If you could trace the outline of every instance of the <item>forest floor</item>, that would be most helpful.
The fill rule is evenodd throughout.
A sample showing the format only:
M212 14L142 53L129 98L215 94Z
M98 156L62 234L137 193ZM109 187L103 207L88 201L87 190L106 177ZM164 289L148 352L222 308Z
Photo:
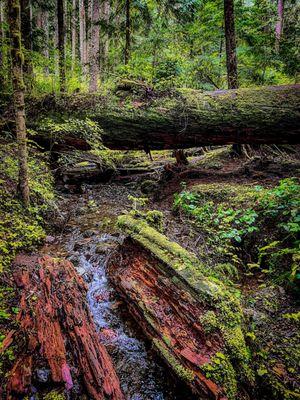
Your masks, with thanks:
M16 169L11 159L7 164L11 170L11 178L2 173L0 179L11 184L5 186L6 205L2 205L3 214L15 212L19 219L9 225L1 224L5 234L10 241L16 241L16 245L5 250L4 254L12 251L16 254L27 249L36 253L36 243L44 240L44 246L37 252L42 256L51 256L55 259L67 258L74 264L87 286L87 301L101 342L112 357L121 381L121 387L127 399L160 399L173 400L189 399L184 386L176 386L174 378L165 372L164 364L156 358L137 324L126 314L126 307L107 280L105 266L107 258L119 245L120 235L116 225L118 216L133 210L140 212L155 210L163 213L163 234L194 254L206 264L214 277L220 278L239 292L245 318L245 332L257 381L257 386L251 396L239 393L240 398L263 399L299 399L299 383L297 379L299 355L299 338L298 333L299 311L294 292L282 277L287 271L267 270L257 265L257 253L251 251L251 247L262 247L269 230L276 229L271 226L253 238L251 234L233 249L209 241L210 235L218 235L213 225L198 224L190 206L191 198L203 199L213 208L220 203L238 211L237 218L241 210L252 208L254 187L275 188L281 179L299 176L300 163L297 154L290 155L277 148L269 158L270 149L266 148L248 158L233 158L227 146L201 154L193 152L189 153L190 164L186 167L175 166L170 152L154 152L152 161L141 152L122 154L119 164L120 173L110 176L105 183L93 182L93 178L77 183L73 167L70 181L67 169L58 177L55 204L49 188L42 185L45 176L51 180L46 167L33 161L36 171L34 179L36 204L31 216L22 214L10 195L14 188L13 175ZM24 338L17 343L9 337L19 330L20 318L17 323L13 315L20 316L20 305L18 299L24 291L21 284L17 289L14 278L7 267L11 260L4 257L3 271L1 278L0 340L2 344L0 363L0 376L3 383L7 381L9 369L28 353L27 342ZM40 391L46 400L64 398L59 378L49 395L50 382L48 366L38 356L34 361L33 374L30 384L22 382L21 386ZM84 385L84 378L78 378L72 393L73 398L84 398L84 391L77 386ZM71 366L71 374L75 375L74 355L67 349L67 361ZM81 159L79 167L84 177L91 165ZM24 239L24 229L29 226L29 220L32 234ZM45 218L47 222L45 229L39 228L41 218ZM208 218L200 203L196 205L203 214L203 219ZM51 206L42 211L43 198ZM18 232L8 233L8 229L16 227ZM62 377L63 385L68 384L66 377ZM26 272L26 265L21 265L21 270ZM62 331L66 331L68 327L62 325ZM39 168L46 168L42 175Z

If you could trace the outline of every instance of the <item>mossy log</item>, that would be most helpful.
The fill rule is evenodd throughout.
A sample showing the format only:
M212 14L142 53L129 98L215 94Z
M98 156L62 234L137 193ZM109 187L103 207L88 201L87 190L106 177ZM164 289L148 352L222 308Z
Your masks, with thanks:
M198 398L221 399L236 399L242 385L244 390L251 387L252 377L249 352L246 346L242 329L242 314L239 301L221 282L204 275L202 266L197 257L152 228L144 221L126 215L119 218L118 223L120 228L128 237L109 261L108 269L112 281L127 303L130 311L154 345L153 346L174 372L189 385Z
M146 96L140 97L130 94L123 98L112 94L106 97L94 94L77 94L41 100L28 102L29 120L33 121L35 112L37 108L42 111L38 113L39 117L48 116L55 113L61 118L62 114L80 117L88 117L97 122L103 131L102 138L104 145L112 149L143 149L147 151L151 149L162 149L187 148L210 145L218 145L238 143L259 144L291 144L300 143L300 85L291 85L230 90L220 90L212 92L203 92L198 90L182 89L170 94L152 94L151 99Z

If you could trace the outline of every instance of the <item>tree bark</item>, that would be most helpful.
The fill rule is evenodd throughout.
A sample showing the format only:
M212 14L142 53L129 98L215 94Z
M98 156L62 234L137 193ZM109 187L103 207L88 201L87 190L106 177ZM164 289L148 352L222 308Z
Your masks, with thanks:
M24 77L27 89L31 92L33 84L33 69L30 52L32 51L32 17L31 0L21 0L21 24L22 40L24 47L25 51L24 58L23 69Z
M45 35L45 44L43 53L47 61L49 62L49 11L43 11L42 16L44 29ZM46 65L44 70L47 77L49 74L49 67L50 66Z
M87 50L86 29L86 14L84 0L79 0L79 36L80 46L79 44L80 52L80 59L81 65L83 72L84 75L86 75L87 57Z
M0 86L3 87L5 79L4 78L4 41L5 37L4 28L4 14L3 5L4 5L2 0L0 0Z
M96 92L98 88L99 66L99 56L100 34L100 28L99 24L100 16L100 4L99 0L93 0L92 17L91 23L92 25L91 29L90 50L89 58L90 70L89 93Z
M278 53L279 50L280 42L282 31L283 24L284 6L284 0L278 0L277 7L277 21L275 29L275 48Z
M89 73L90 62L90 58L92 41L92 24L93 4L93 0L87 0L87 13L86 26L87 54L87 64L88 70L87 72Z
M130 57L131 39L131 24L130 5L130 0L126 0L125 9L126 7L126 18L125 37L125 42L124 61L125 65L127 65L129 61Z
M44 32L43 37L43 47L42 51L43 55L47 61L48 64L49 60L49 13L48 11L43 9L39 9L37 14L36 23L38 28ZM44 68L45 75L48 76L49 74L49 68L47 64Z
M23 58L21 42L21 9L19 0L8 0L9 21L11 44L12 74L13 86L13 100L15 111L16 132L17 136L18 150L19 174L18 179L18 191L25 206L29 206L29 191L28 176L27 153L27 140L26 133L25 112L24 91L23 68Z
M60 92L62 93L66 92L66 78L65 55L65 23L64 4L64 0L57 0L57 11L58 33L58 40L59 62L59 72L60 88Z
M72 52L72 72L74 71L76 60L76 24L77 20L76 18L77 12L76 14L77 8L77 0L72 0L72 15L71 28L71 32Z
M20 305L20 311L17 317L18 327L15 333L15 341L22 337L24 353L17 357L13 368L8 377L7 399L24 398L30 391L34 373L39 364L47 365L51 372L51 378L48 383L49 387L66 387L67 397L74 398L71 390L76 380L77 387L84 390L90 399L97 400L124 400L119 381L111 359L106 349L99 339L99 335L86 302L86 285L82 278L77 273L73 265L67 260L35 255L27 256L22 255L16 258L13 265L13 275L21 296ZM33 305L32 299L33 292L36 298Z
M234 89L238 87L237 59L236 52L235 22L234 19L234 0L224 0L224 19L225 29L226 51L227 69L228 89Z
M105 26L104 27L103 33L101 38L100 61L100 68L101 76L104 77L107 71L108 67L108 63L109 43L109 38L107 24L108 26L110 15L110 4L109 0L104 0L102 4L101 11L101 16Z
M224 0L224 17L225 29L226 51L226 59L227 73L228 89L234 89L238 88L238 79L237 64L236 49L235 26L234 4L234 0ZM233 154L238 155L242 155L242 145L238 143L234 143L232 147Z
M157 96L155 101L137 103L136 99L132 99L131 108L128 100L124 106L118 99L112 102L111 98L104 99L100 94L63 96L56 104L52 100L47 110L45 102L42 103L45 115L49 115L49 111L60 115L71 115L75 118L84 118L88 116L98 123L103 130L102 136L103 144L112 149L175 149L214 145L232 144L236 143L243 144L291 144L300 143L300 85L279 86L203 92L195 90L186 90L175 93L169 97ZM29 108L31 120L42 107L31 103ZM74 139L79 138L74 131ZM33 129L38 130L37 124ZM60 136L61 143L64 138ZM69 138L69 144L73 141Z
M219 280L204 276L203 266L197 257L144 222L127 215L122 215L117 222L118 227L127 237L110 258L107 267L111 281L127 304L130 312L152 343L153 347L166 362L170 369L191 388L196 399L231 399L239 397L230 395L232 381L246 388L249 383L246 371L250 370L250 357L245 355L247 349L241 327L240 301L233 297L229 297L225 287ZM205 367L219 350L229 362L222 368L234 371L231 376L236 377L227 385L222 384L216 375L205 374ZM213 331L206 330L208 324L204 316L215 314L218 329ZM239 340L228 347L230 335L239 336ZM206 346L209 340L211 346ZM222 308L222 313L217 312Z

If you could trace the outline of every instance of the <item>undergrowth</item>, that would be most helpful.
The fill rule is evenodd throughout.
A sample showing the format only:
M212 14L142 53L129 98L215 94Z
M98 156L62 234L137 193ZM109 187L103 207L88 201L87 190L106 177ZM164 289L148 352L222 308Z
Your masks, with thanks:
M284 284L295 288L299 287L300 277L299 262L300 254L298 237L300 230L300 184L296 178L288 178L280 181L275 188L265 188L261 186L249 186L221 184L202 185L196 186L189 190L185 189L180 193L175 195L174 204L174 210L183 213L203 236L203 240L212 250L221 262L216 264L216 269L229 263L244 271L247 275L252 275L256 270L268 276L277 283Z
M15 257L16 253L22 249L29 250L43 239L45 235L43 227L43 215L53 204L54 195L53 190L53 182L52 177L42 156L37 157L33 150L30 151L28 163L29 169L29 182L31 193L31 204L26 210L16 195L18 171L18 166L15 151L16 147L15 144L6 144L1 147L0 154L0 213L1 217L0 222L0 272L9 267L11 260Z

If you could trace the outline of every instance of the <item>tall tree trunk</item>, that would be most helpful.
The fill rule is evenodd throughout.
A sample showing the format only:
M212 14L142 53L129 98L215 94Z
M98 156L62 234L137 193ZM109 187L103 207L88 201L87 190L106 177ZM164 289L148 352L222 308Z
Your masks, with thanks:
M283 25L284 5L284 0L278 0L277 7L277 21L275 29L275 48L278 53L279 50L280 42L282 31Z
M0 86L3 88L5 79L4 78L4 41L5 37L4 28L4 12L3 8L4 4L2 0L0 0Z
M131 24L130 5L130 0L126 0L126 5L125 3L126 11L126 18L125 37L125 44L124 59L125 65L127 65L129 61L130 57L131 39Z
M37 14L36 23L38 28L44 32L43 39L43 46L42 53L46 60L48 65L49 61L49 12L45 10L41 9L39 9ZM44 71L47 77L49 74L49 68L47 64L44 69Z
M10 29L12 68L13 88L13 99L15 110L16 129L18 148L19 175L18 180L18 191L25 206L28 206L29 202L28 168L27 161L27 142L26 131L25 114L24 91L23 68L23 58L21 42L21 9L19 0L8 0L9 24Z
M24 47L25 51L23 69L24 77L27 90L31 91L33 84L33 69L31 57L32 45L32 15L31 0L21 0L21 26L22 40Z
M87 66L90 67L90 60L92 44L92 39L93 13L93 0L87 0L87 17L86 28L87 48Z
M114 15L114 18L115 32L111 39L112 41L112 47L114 48L118 48L119 46L120 41L123 40L123 31L120 36L121 28L120 29L121 24L122 16L120 9L118 13ZM122 54L122 60L120 60L118 53L117 51L113 52L112 68L113 72L118 66L120 62L123 62L124 54Z
M102 2L101 9L101 16L104 23L105 28L100 41L101 45L100 52L100 71L102 76L104 77L107 71L108 65L109 43L109 38L107 26L109 22L110 14L110 4L109 0L105 0Z
M227 79L228 83L228 89L234 89L238 88L238 80L237 63L236 48L235 25L234 4L234 0L224 0L224 19L225 31L226 53ZM242 144L233 144L232 148L233 154L240 155L242 154Z
M49 29L49 11L43 11L42 15L44 31L45 33L45 42L44 49L43 53L47 61L49 62L49 43L50 45L49 36L50 38ZM49 67L50 66L46 65L44 70L47 77L49 74Z
M76 14L77 8L77 0L72 0L72 15L71 28L71 32L72 52L72 72L74 71L76 60L76 39L77 17L76 19L77 12Z
M91 27L90 49L89 54L90 77L89 84L89 92L96 92L98 88L99 66L99 56L100 34L100 28L99 24L100 14L100 0L93 0L92 10Z
M79 43L80 55L80 59L81 65L83 72L84 75L86 75L87 57L87 51L86 30L86 16L85 5L84 0L79 0L79 39L80 45Z
M224 15L225 31L226 49L227 71L228 88L233 89L238 88L237 58L236 53L236 43L235 28L234 5L234 0L224 0Z
M66 92L66 78L65 55L65 29L64 0L57 0L57 12L58 34L58 39L59 61L59 72L60 88L60 92Z

